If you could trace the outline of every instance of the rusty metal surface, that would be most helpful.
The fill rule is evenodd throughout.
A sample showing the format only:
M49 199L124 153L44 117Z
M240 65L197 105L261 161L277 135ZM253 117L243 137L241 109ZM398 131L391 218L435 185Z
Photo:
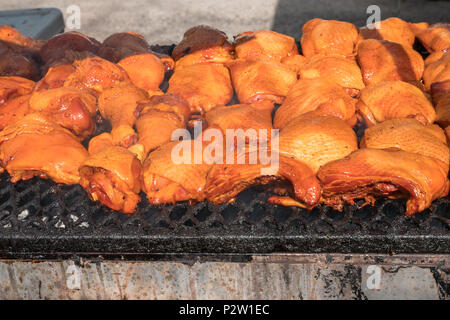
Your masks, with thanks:
M450 255L401 255L395 256L379 255L271 254L253 256L249 262L234 262L212 261L208 255L193 256L185 255L170 258L171 261L123 261L93 260L33 261L0 260L0 299L448 299L450 295ZM376 270L380 276L378 287L371 285L370 278Z

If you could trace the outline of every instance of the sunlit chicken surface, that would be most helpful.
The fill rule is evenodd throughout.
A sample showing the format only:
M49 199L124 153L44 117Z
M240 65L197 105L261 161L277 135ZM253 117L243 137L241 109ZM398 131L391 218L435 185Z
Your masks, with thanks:
M356 62L353 58L347 58L341 55L328 55L318 54L308 59L304 63L300 68L299 73L301 79L309 79L324 78L333 82L343 87L348 89L349 93L355 95L360 90L365 87L362 78L361 70Z
M394 198L407 197L406 212L408 216L426 209L434 199L448 195L448 167L437 159L406 151L389 149L385 150L365 148L356 151L345 158L331 162L321 167L318 173L318 177L323 188L323 200L325 204L341 210L345 203L354 204L354 199L364 199L368 202L374 202L375 197L383 196Z
M11 44L17 45L22 47L27 48L39 47L39 41L37 41L20 33L18 30L10 26L6 25L2 25L1 27L0 25L0 41L2 41Z
M408 23L403 20L396 17L392 17L387 19L386 19L379 22L378 29L376 24L372 24L368 26L365 26L359 29L360 40L372 39L381 40L387 40L392 42L396 42L409 47L413 46L415 40L415 36Z
M27 94L28 95L23 95L12 98L5 102L0 105L0 130L3 130L7 125L12 124L23 118L23 117L29 113L29 102L31 95Z
M450 23L437 23L430 26L426 24L411 24L411 28L415 34L415 35L429 52L442 51L447 51L450 47Z
M450 154L444 131L438 125L424 125L415 119L407 118L395 119L387 120L381 123L367 129L360 143L361 148L365 147L379 149L397 148L409 152L420 154L426 156L435 158L446 164L448 168L450 158Z
M289 92L285 100L281 106L276 112L274 118L274 128L282 128L288 124L291 120L298 116L312 112L317 115L331 115L347 121L350 125L354 125L356 121L355 110L355 105L357 101L349 96L344 88L326 79L320 78L316 79L299 79Z
M71 74L75 72L75 67L71 64L60 64L62 65L57 65L49 68L43 77L36 84L34 91L40 91L57 88L63 87L66 80Z
M137 205L140 200L139 194L141 186L141 164L134 153L124 148L113 145L112 137L108 137L109 133L105 133L90 140L89 155L79 168L80 176L80 183L87 192L92 200L97 201L114 210L122 211L123 213L130 214L134 212Z
M450 90L450 52L440 52L431 55L436 55L433 61L427 59L424 73L423 77L425 88L431 92L434 101L437 102L440 96L446 92Z
M220 30L203 25L202 25L189 28L184 34L183 38L173 51L172 56L176 62L176 67L179 68L181 67L199 63L207 63L211 62L216 63L225 63L233 59L232 53L233 47L227 38L226 34Z
M247 60L236 60L228 64L230 71L234 88L241 103L251 103L255 101L266 100L276 103L282 103L288 92L297 80L297 74L288 67L275 61L255 59L249 59Z
M115 145L118 145L127 148L137 142L137 135L133 128L137 116L136 111L139 102L143 101L149 97L146 92L130 83L124 82L122 83L117 83L102 92L98 100L98 108L103 118L109 120L112 126L111 134Z
M424 69L424 61L420 54L410 47L404 46L398 43L385 40L379 40L369 39L361 42L358 46L357 55L357 59L362 71L363 80L366 85L375 84L384 81L392 80L413 81L417 81L421 79Z
M142 145L143 149L142 159L145 159L149 152L170 141L175 130L185 128L190 115L190 109L186 101L174 95L166 94L151 97L147 102L138 105L139 115L135 125L138 135L138 144Z
M30 94L34 88L35 82L22 77L12 76L0 76L0 104L4 103L9 99L24 95Z
M301 38L301 44L302 52L305 57L310 57L316 54L322 53L325 54L339 54L347 56L352 56L355 50L355 46L358 40L358 29L351 23L333 20L324 20L319 18L315 18L305 23L302 28L303 34Z
M86 150L72 133L53 122L38 114L34 113L26 116L18 121L5 127L0 133L0 160L2 168L6 169L11 177L11 182L15 183L20 180L25 180L37 176L45 178L50 178L58 183L74 184L79 182L79 178L78 169L80 165L86 158L88 154Z
M194 140L184 140L180 142L176 141L167 143L150 153L143 166L143 180L142 189L147 195L148 200L150 204L155 205L166 203L172 203L189 200L194 201L202 201L205 197L205 186L208 172L213 166L202 161L195 163L194 154ZM178 160L175 162L172 153L176 155ZM193 150L189 153L187 150Z
M32 94L29 101L30 112L40 112L48 118L65 128L70 130L77 136L83 139L93 134L95 130L95 124L93 118L96 114L97 110L97 98L86 91L68 87L60 87L62 88L51 89L44 91L37 91Z
M225 105L233 98L233 89L228 69L223 64L211 63L200 63L176 69L169 81L169 88L167 92L177 95L187 101L191 109L191 112L205 112L218 105Z
M269 30L261 30L254 32L244 32L235 37L235 42L234 40L235 48L236 58L240 59L259 58L268 58L276 60L278 62L282 62L285 58L298 55L298 49L294 38L280 33Z
M415 118L424 124L429 124L434 122L436 115L433 106L423 91L411 84L401 81L387 81L371 85L362 90L357 106L358 113L363 117L368 126L390 119L411 117Z

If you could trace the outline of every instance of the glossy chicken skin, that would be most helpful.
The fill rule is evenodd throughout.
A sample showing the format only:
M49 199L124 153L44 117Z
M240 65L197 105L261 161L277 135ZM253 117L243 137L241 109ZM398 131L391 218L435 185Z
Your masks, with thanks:
M382 149L397 148L408 152L415 153L430 157L436 158L448 166L450 161L450 152L447 143L444 131L437 125L424 125L415 119L407 118L395 119L387 120L370 128L366 129L363 137L360 143L361 148L369 148Z
M319 54L307 59L300 69L299 72L301 79L308 79L325 78L345 88L347 88L351 91L353 88L357 92L365 86L362 79L361 71L355 60L352 58L347 58L341 55L328 55Z
M317 116L324 115L331 115L347 121L350 125L354 125L356 121L355 110L355 105L357 101L349 96L344 88L326 79L320 78L315 79L299 79L289 92L281 107L276 111L273 122L275 128L283 128L293 119L301 115L312 112Z
M139 195L141 182L141 164L134 153L124 148L112 145L112 140L107 137L108 133L105 133L92 139L90 143L89 152L89 156L81 165L79 169L80 175L80 183L87 192L92 200L97 201L110 208L128 214L133 213L140 199Z
M194 140L184 140L179 142L177 141L167 143L150 153L143 166L143 180L142 189L147 195L149 203L153 205L157 205L167 203L174 203L180 201L202 201L205 197L205 186L208 172L213 165L203 162L195 163L194 154ZM180 162L175 162L172 153L179 157ZM183 158L187 161L182 162ZM186 151L187 150L192 150L192 152Z
M301 46L303 55L307 58L319 53L326 54L340 54L346 56L350 56L354 55L355 47L358 40L358 29L351 23L333 20L326 20L315 18L305 23L302 28L303 34L301 38Z
M415 35L423 45L429 52L443 51L447 51L450 47L450 23L437 23L430 26L426 24L410 24L411 28L415 34Z
M369 26L365 26L359 29L359 34L361 41L369 39L383 40L387 40L393 42L399 43L405 46L412 47L414 43L415 39L415 34L411 29L408 23L403 20L396 17L393 17L386 19L379 22L378 29L376 23Z
M203 25L190 28L185 32L182 41L173 49L172 56L176 62L176 66L177 68L199 63L225 63L233 59L232 53L233 47L227 39L226 34L220 30Z
M35 86L35 82L31 80L25 78L14 76L0 76L0 105L10 99L20 96L30 94Z
M436 105L436 121L441 127L445 128L450 126L450 91L447 91L446 93L442 95Z
M4 25L0 26L0 41L19 46L23 48L29 48L38 47L41 43L29 37L23 35L16 29L8 25Z
M112 126L111 134L115 145L118 145L127 148L137 142L137 136L133 128L133 126L136 120L136 110L139 102L143 101L149 97L146 92L130 83L124 82L122 83L118 83L103 91L98 100L98 108L103 118L109 120Z
M137 143L143 146L143 153L140 158L145 159L149 152L170 141L174 130L185 128L189 118L190 110L188 103L177 96L169 94L164 95L154 96L147 101L138 105L139 114L135 125L138 135L138 139Z
M57 88L63 87L66 80L71 74L75 72L75 67L71 64L60 64L62 65L57 65L49 68L42 79L39 80L36 84L34 91L40 91Z
M423 77L425 88L431 92L434 101L437 102L440 95L445 94L445 92L450 91L450 52L438 52L434 54L434 61L427 59L427 60Z
M411 48L397 43L384 40L379 40L369 39L361 42L358 46L357 55L357 59L362 71L363 80L366 85L375 84L384 81L392 80L413 81L417 81L421 79L424 69L424 62L420 54Z
M79 32L71 31L61 34L55 35L44 44L40 50L40 57L46 65L45 69L58 64L72 64L76 59L89 53L93 55L97 55L101 44L98 41Z
M177 95L187 101L191 109L191 112L205 112L218 105L225 105L233 98L233 89L228 69L223 64L209 63L200 63L176 69L169 81L169 88L167 92Z
M83 139L93 134L95 130L95 124L93 118L96 114L97 110L97 101L96 97L85 91L74 88L66 87L51 89L44 91L37 91L32 94L29 101L30 112L40 112L63 127L71 131L77 136Z
M398 198L405 197L409 198L406 205L406 215L409 216L426 209L434 199L448 195L448 167L437 159L401 150L364 148L356 151L345 158L331 162L321 167L317 175L323 188L323 202L341 211L344 203L354 204L354 199L364 199L368 202L374 202L377 196L386 196L390 198Z
M259 58L268 58L276 60L278 62L282 62L285 58L297 55L299 55L297 46L294 38L286 35L269 30L261 30L254 32L244 32L235 37L235 42L234 40L236 58L240 59Z
M279 131L279 151L281 155L295 159L306 164L316 173L320 167L329 162L334 160L343 158L358 148L356 136L351 127L341 119L331 116L324 116L320 117L305 115L296 118Z
M15 97L10 99L4 103L0 104L0 130L3 130L7 125L12 124L16 122L21 119L30 112L29 107L29 100L32 95L28 94L27 95L23 95Z
M119 62L121 60L134 55L147 54L151 54L158 57L164 65L166 71L172 70L174 67L174 62L172 58L167 55L158 53L153 51L148 43L141 34L131 32L122 32L113 34L104 40L99 50L99 55L105 59L115 63Z
M16 122L5 127L0 133L0 161L2 168L6 169L11 177L11 182L15 183L20 180L26 180L36 176L45 178L49 178L58 183L71 184L75 184L79 182L78 168L86 158L88 154L86 150L72 133L53 122L38 114L34 113L28 115Z
M411 84L401 81L387 81L381 83L369 86L362 90L357 106L358 113L363 117L368 126L391 119L412 117L424 124L429 124L434 122L436 115L433 106L423 91Z
M234 88L239 99L240 103L251 103L255 101L267 100L276 103L282 103L291 88L297 80L297 74L288 67L280 63L274 61L257 59L249 59L247 60L236 60L228 64L230 71Z
M126 72L121 67L99 57L94 57L81 60L77 60L73 64L75 71L68 76L64 83L64 87L73 87L81 89L93 89L97 94L119 82L130 82L129 78Z

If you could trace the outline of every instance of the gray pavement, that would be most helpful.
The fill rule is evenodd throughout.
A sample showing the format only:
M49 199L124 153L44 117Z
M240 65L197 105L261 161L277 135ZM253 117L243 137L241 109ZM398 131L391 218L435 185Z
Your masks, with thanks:
M301 26L310 19L316 17L345 20L360 25L364 25L367 18L366 9L368 5L373 4L380 6L382 19L392 16L397 16L414 22L423 21L435 22L449 20L450 6L450 1L400 0L360 0L339 0L335 1L315 0L296 1L292 0L250 0L246 1L232 0L224 1L186 0L113 0L109 1L81 0L22 0L18 1L0 0L0 10L11 10L42 7L52 7L59 8L67 18L66 11L69 5L77 4L81 10L81 31L101 41L110 34L121 31L133 31L143 34L151 44L169 44L180 40L185 30L192 26L199 24L207 24L218 28L226 32L230 37L242 31L265 29L271 29L298 37L301 33Z

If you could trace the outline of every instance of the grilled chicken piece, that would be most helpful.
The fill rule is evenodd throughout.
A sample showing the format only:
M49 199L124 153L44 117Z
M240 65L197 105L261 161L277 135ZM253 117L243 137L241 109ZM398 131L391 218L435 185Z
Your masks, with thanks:
M29 104L30 112L40 112L48 118L65 128L71 131L77 136L83 139L93 134L95 130L95 124L93 118L96 114L97 110L97 98L86 91L68 87L59 88L33 92L29 100Z
M423 77L425 88L431 92L434 102L437 103L439 99L439 97L449 91L450 91L450 52L437 52L430 55L429 60L427 57L425 69Z
M280 63L274 61L257 59L250 59L246 60L236 60L228 64L230 71L234 87L240 103L251 103L255 101L267 100L276 103L282 103L291 88L297 80L297 74L288 67Z
M447 140L444 132L438 125L424 125L415 119L402 119L395 119L387 120L383 122L365 130L364 136L360 143L361 148L369 148L382 149L397 148L405 151L419 154L437 159L449 166L450 158L450 152L447 144Z
M312 112L316 115L331 115L343 119L353 126L356 122L355 107L357 100L350 97L344 88L324 78L316 79L299 79L289 92L284 102L274 115L274 128L283 128L292 120L301 115Z
M29 113L29 100L32 95L28 94L27 95L23 95L12 98L0 105L0 130L3 130L6 126L14 123L21 119Z
M148 153L171 140L172 135L175 130L185 128L190 114L190 109L187 102L177 96L169 94L154 96L147 101L138 105L138 109L139 115L135 125L139 137L137 143L143 147L143 152L140 157L145 160Z
M380 40L387 40L393 42L399 43L403 45L408 47L412 47L414 43L415 39L415 35L411 29L409 24L403 20L396 17L392 17L379 22L378 28L376 28L376 23L369 26L365 26L359 29L359 36L361 40L373 39Z
M76 71L75 67L71 64L60 64L62 65L57 65L49 68L44 77L37 82L34 91L41 91L51 89L59 88L64 86L64 83L69 76Z
M32 92L35 85L34 81L25 78L14 76L0 76L0 104L4 103L8 100L20 96L26 95Z
M120 82L130 82L129 78L126 72L119 66L99 57L94 57L76 61L72 64L76 70L67 77L64 83L64 87L73 87L81 89L92 89L99 95L106 89Z
M141 164L134 153L124 148L113 145L112 136L111 138L107 132L91 139L89 147L89 155L79 168L80 178L80 183L87 192L92 200L97 201L110 208L128 214L133 213L140 199L139 194L141 186Z
M184 140L179 142L177 141L167 143L150 153L143 166L143 180L142 189L147 195L149 203L153 205L157 205L167 203L174 203L180 201L202 201L205 197L205 186L208 172L213 165L200 161L196 165L194 156L195 152L194 140ZM173 158L173 153L177 158Z
M8 25L0 25L0 41L23 48L37 48L42 45L42 41L37 41L29 37L23 35L16 29Z
M436 121L441 127L445 128L450 126L450 90L441 96L436 106Z
M240 59L263 58L268 58L273 59L279 62L288 57L299 55L297 46L294 38L283 34L268 30L262 30L254 32L244 32L235 37L234 41L236 58Z
M185 32L182 41L173 49L172 56L176 63L177 68L199 63L225 63L233 59L232 53L233 47L227 39L227 37L225 33L217 29L202 25L199 25L191 28Z
M298 74L299 74L300 70L304 64L305 64L307 59L303 56L298 54L299 55L293 55L283 58L281 62L291 70Z
M361 42L358 46L357 55L357 59L362 71L363 80L366 85L375 84L383 81L394 80L411 81L413 82L421 79L424 69L424 62L420 54L411 48L397 43L384 40L379 40L369 39Z
M5 127L0 133L0 161L2 168L7 170L11 177L11 182L15 183L20 180L26 180L36 176L44 178L49 178L58 183L71 184L75 184L79 182L79 176L78 169L80 165L86 158L88 154L86 150L80 143L78 139L69 131L39 114L34 113L28 115L16 122Z
M364 148L356 151L345 158L331 162L321 167L317 175L323 188L323 202L341 211L344 203L353 204L355 199L364 199L368 202L375 202L375 197L384 196L391 198L409 197L406 207L406 215L409 216L422 211L429 207L434 199L448 195L448 166L436 159L418 154L401 150Z
M153 54L147 53L129 56L119 61L118 65L124 69L128 75L132 83L138 87L146 91L153 92L159 90L159 87L164 80L165 68L161 60Z
M318 54L306 60L299 70L300 78L303 79L308 79L325 78L347 89L350 93L354 93L354 96L360 90L364 88L361 71L355 60L352 58L347 58L341 55L328 55Z
M40 50L40 57L45 64L44 71L46 71L49 67L61 64L71 64L77 59L91 55L97 55L101 44L98 41L79 32L71 31L61 34L55 35L44 44Z
M99 97L98 102L99 111L103 118L109 120L112 126L111 134L115 145L118 145L127 148L136 143L137 139L137 135L133 128L133 126L136 121L136 111L139 102L149 98L146 92L130 83L124 82L122 83L117 83L105 90L103 92Z
M357 111L364 119L367 125L371 126L383 121L391 119L405 118L412 117L424 124L430 124L434 122L436 115L433 106L423 91L411 84L401 81L386 81L374 85L370 85L361 91L360 99L357 104Z
M307 58L319 53L326 54L340 54L346 56L353 56L358 39L358 29L351 23L333 20L324 20L319 18L315 18L305 23L302 28L303 34L301 38L301 46L303 55Z
M153 51L148 43L141 34L130 32L124 32L122 33L115 33L104 40L100 48L99 53L100 56L112 62L116 63L123 59L134 55L149 54L154 55L160 59L164 66L166 71L172 70L174 67L174 62L172 58L167 55L158 53Z
M187 101L192 112L206 112L218 105L225 105L233 98L233 89L228 69L223 64L209 63L200 63L176 69L169 81L169 88L167 92L177 95Z
M450 47L450 23L437 23L430 26L424 22L419 24L410 24L411 28L415 35L426 49L430 52L443 51L447 51Z

